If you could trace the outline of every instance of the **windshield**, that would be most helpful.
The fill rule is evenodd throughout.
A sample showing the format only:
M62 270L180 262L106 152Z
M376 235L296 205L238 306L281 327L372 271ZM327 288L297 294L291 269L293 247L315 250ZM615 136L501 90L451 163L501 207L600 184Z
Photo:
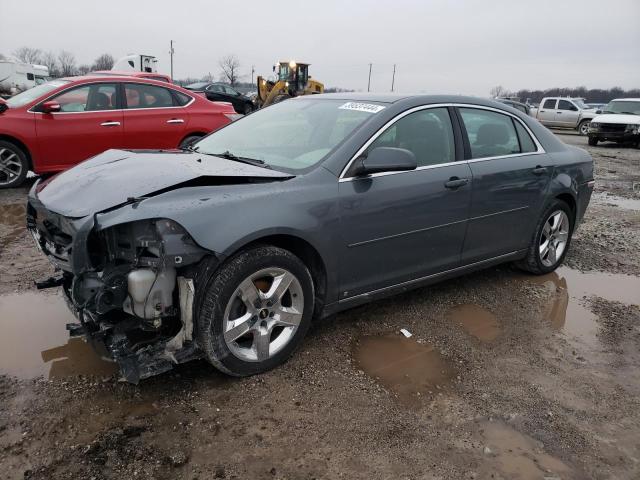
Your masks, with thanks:
M297 99L287 100L258 111L206 137L195 145L194 149L199 152L211 154L232 154L237 157L261 161L276 169L292 172L306 169L320 162L326 155L352 132L384 107L374 103L359 103L342 100L314 100L301 97Z
M640 115L640 101L612 101L603 108L603 113L613 113L617 114L621 113L630 114Z
M190 90L196 90L203 89L209 84L206 82L198 82L187 85L186 87L183 87Z
M69 81L61 80L55 80L34 87L10 98L6 102L10 107L15 108L23 106L31 102L65 84L69 83Z

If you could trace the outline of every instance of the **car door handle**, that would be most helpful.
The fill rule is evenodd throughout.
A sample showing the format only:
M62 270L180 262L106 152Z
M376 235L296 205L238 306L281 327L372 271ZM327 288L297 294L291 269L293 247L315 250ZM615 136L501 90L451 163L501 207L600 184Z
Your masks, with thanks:
M108 121L100 124L101 126L106 127L120 126L121 124L121 122L115 121Z
M547 167L537 166L531 171L536 175L540 175L544 174L547 170Z
M444 186L448 189L456 189L461 187L467 184L469 180L466 178L451 177L449 181L445 182Z
M166 122L168 124L180 124L184 123L184 121L183 119L175 118L173 119L171 119Z

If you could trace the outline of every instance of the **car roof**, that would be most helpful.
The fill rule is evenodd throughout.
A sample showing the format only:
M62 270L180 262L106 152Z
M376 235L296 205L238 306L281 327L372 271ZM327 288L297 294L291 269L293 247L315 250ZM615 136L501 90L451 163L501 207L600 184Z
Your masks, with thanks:
M315 99L340 100L348 101L385 103L390 104L405 104L408 106L416 106L426 104L453 103L471 104L505 109L506 104L490 99L469 96L455 95L404 94L396 93L371 93L349 92L342 92L340 93L318 94L310 96ZM298 98L309 98L307 96Z
M62 80L77 83L86 83L98 80L102 80L112 82L121 82L132 81L140 83L141 82L148 82L155 85L165 86L170 85L174 87L179 87L177 85L163 81L140 76L136 76L119 74L107 74L91 73L86 75L80 76L63 77L55 80Z
M610 101L627 101L640 102L640 98L615 98Z

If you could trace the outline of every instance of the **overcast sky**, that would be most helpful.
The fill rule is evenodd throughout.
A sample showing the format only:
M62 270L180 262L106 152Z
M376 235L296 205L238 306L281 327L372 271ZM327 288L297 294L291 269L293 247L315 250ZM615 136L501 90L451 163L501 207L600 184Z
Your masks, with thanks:
M175 40L174 77L199 77L210 72L219 77L218 58L233 53L241 60L243 80L249 80L252 64L258 73L269 74L274 60L294 59L311 63L311 75L327 85L366 91L369 63L373 63L371 91L390 91L393 65L397 63L396 90L406 92L457 93L487 96L492 86L501 85L509 89L587 86L594 89L618 86L627 89L640 87L640 0L385 0L371 1L323 0L315 2L217 1L113 0L99 3L89 0L66 0L59 2L36 0L0 0L0 53L7 55L22 45L51 50L65 49L74 53L79 63L90 63L100 54L107 51L117 58L128 53L147 53L159 57L159 71L169 72L169 40Z

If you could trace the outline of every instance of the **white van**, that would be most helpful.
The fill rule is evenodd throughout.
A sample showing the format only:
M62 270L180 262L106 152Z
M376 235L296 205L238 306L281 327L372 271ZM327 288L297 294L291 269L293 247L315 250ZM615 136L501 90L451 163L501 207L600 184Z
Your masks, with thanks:
M26 64L14 61L0 61L0 94L9 95L14 95L40 84L44 83L49 80L49 72L47 66Z

